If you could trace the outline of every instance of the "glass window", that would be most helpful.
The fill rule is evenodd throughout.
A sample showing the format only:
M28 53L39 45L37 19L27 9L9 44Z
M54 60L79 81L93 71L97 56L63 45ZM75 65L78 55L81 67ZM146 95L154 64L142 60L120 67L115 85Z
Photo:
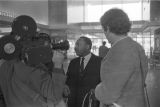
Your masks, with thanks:
M140 37L138 37L137 40L138 43L143 46L142 43L142 38Z
M134 21L135 20L142 20L142 2L141 0L137 1L133 0L134 1L128 0L130 1L120 0L122 1L114 0L68 0L68 6L67 11L68 23L72 23L87 22L99 22L100 17L108 10L112 8L119 8L124 10L128 15L130 19L130 20Z

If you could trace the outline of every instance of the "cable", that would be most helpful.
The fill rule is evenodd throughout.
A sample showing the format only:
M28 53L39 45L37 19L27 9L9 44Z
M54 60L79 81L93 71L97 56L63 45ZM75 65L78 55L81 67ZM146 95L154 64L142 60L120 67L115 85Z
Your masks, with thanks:
M89 106L87 107L92 107L92 98L91 97L93 93L91 92L90 91L89 100Z
M88 95L91 93L89 91L85 96L82 103L82 107L84 107L84 104Z
M87 98L88 95L89 97L89 103L88 107L92 107L92 101L93 103L92 98L92 94L95 94L91 91L90 91L87 93L86 94L83 100L82 107L84 107L84 104Z

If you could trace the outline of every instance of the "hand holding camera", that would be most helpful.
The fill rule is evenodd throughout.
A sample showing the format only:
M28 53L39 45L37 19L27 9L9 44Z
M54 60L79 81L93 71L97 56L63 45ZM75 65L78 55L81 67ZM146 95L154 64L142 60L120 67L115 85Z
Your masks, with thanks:
M45 33L38 33L37 30L37 26L35 21L32 17L24 15L22 15L15 18L12 24L12 30L10 34L8 35L3 36L5 37L0 38L0 57L1 59L10 60L17 59L25 62L27 65L35 67L39 65L48 63L52 61L55 63L55 67L60 68L62 67L62 64L64 60L63 50L65 51L69 49L69 42L66 40L59 43L53 43L51 39L51 36Z
M92 100L95 100L96 102L97 98L95 96L95 89L91 89L90 92Z
M64 93L64 97L68 97L71 92L70 91L69 86L65 85L63 95Z
M57 68L62 68L62 67L64 60L64 55L63 51L57 50L59 51L54 51L53 54L52 60L54 64L54 67Z

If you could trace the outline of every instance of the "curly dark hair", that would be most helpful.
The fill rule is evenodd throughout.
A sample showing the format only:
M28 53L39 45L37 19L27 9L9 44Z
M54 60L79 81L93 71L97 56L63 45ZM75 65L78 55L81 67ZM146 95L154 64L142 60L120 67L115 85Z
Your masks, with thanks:
M111 9L109 11L105 12L103 16L101 17L100 21L102 26L105 32L106 31L107 31L109 28L110 32L114 33L118 35L128 35L126 34L130 31L131 27L131 24L128 16L123 10L115 8Z

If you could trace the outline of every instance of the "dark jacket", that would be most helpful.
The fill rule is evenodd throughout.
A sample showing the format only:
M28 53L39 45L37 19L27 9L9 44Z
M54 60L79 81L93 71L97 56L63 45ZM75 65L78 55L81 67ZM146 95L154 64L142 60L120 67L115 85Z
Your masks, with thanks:
M71 93L69 97L68 106L71 107L82 107L82 103L85 96L90 90L91 89L95 89L96 85L100 82L100 72L101 58L92 54L92 55L86 67L85 68L83 76L80 76L79 67L80 69L80 59L79 57L74 59L70 62L69 67L67 73L67 79L66 84L69 86ZM88 102L89 101L85 102L85 106L83 107L87 107Z

